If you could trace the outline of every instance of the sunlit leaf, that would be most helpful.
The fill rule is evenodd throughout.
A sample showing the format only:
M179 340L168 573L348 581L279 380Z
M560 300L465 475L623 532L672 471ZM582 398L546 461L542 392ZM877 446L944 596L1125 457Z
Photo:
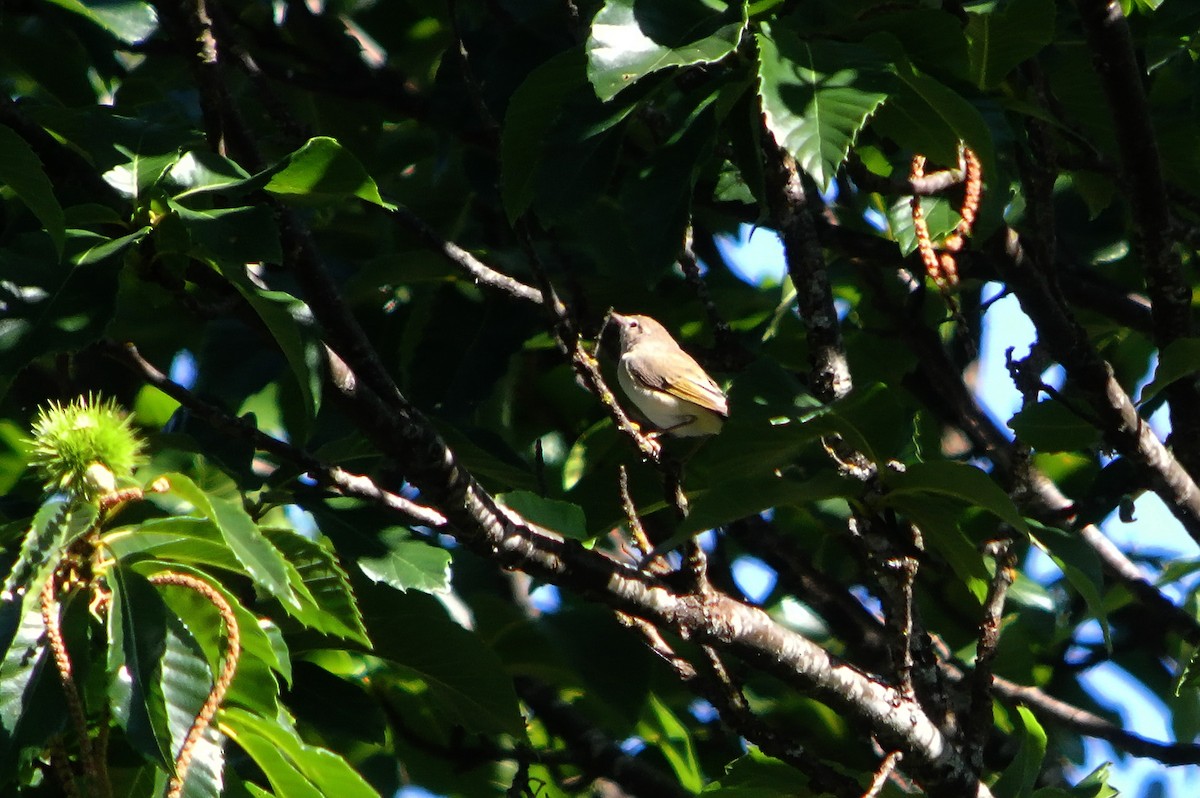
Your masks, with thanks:
M452 559L450 552L414 537L412 533L403 527L391 527L380 531L377 540L385 553L375 555L358 557L357 564L364 574L374 581L383 582L394 588L402 590L414 589L431 593L447 592L450 584L450 566Z
M1031 795L1042 766L1042 761L1046 754L1047 736L1041 725L1031 711L1023 706L1017 706L1015 711L1020 727L1020 747L1016 756L997 782L992 787L992 791L996 798L1026 798Z
M309 202L334 202L353 196L384 207L390 207L380 196L378 187L357 158L331 137L317 137L310 140L297 151L288 156L282 169L275 171L264 187L266 191L287 198Z
M729 13L717 13L701 2L686 0L608 0L593 20L586 48L588 59L588 77L600 98L606 101L644 76L663 68L719 61L738 47L746 20L731 17L744 7L735 3Z
M163 476L171 487L167 493L155 497L155 501L163 501L169 497L186 502L197 512L211 521L221 533L229 548L246 569L247 573L262 587L285 603L297 607L297 601L288 582L286 562L281 554L266 538L239 502L207 494L188 477L182 474L175 473Z
M157 15L152 4L143 0L50 0L50 1L89 20L103 28L125 44L136 44L148 38L158 27Z
M794 156L802 169L823 188L829 185L857 137L873 114L885 100L894 83L894 74L886 60L863 46L830 41L804 41L781 26L756 35L759 51L759 86L766 123L776 142Z
M143 755L170 772L174 759L161 684L162 662L167 647L166 608L153 586L141 575L121 567L109 568L107 580L112 591L111 606L108 615L108 665L109 699L113 714L133 746Z
M652 694L644 717L639 727L639 734L649 745L656 746L667 760L680 784L689 791L698 792L703 786L702 774L691 735L684 725L658 697Z
M221 712L221 722L229 731L230 737L252 757L265 774L278 795L320 798L331 794L350 798L378 798L378 793L340 756L328 750L304 743L293 728L276 720L267 720L240 709L232 708Z
M370 645L360 612L346 574L338 563L331 550L288 529L266 528L263 533L283 553L299 580L297 585L293 579L293 586L297 594L303 597L300 603L300 612L295 614L298 619L315 629Z

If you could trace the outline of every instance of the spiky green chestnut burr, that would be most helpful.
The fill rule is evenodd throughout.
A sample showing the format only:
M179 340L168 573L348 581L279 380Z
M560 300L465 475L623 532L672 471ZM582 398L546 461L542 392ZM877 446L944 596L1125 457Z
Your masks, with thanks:
M113 400L105 400L90 394L63 405L53 401L48 408L42 408L32 428L31 465L40 472L47 492L64 492L89 502L114 490L120 480L130 477L135 467L143 462L143 444L132 428L126 415Z

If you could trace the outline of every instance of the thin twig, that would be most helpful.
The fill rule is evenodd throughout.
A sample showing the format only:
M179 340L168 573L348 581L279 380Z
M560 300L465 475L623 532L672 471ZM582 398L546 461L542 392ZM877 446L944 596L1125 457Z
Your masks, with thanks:
M1119 750L1140 757L1150 758L1166 765L1200 765L1200 745L1193 743L1166 743L1148 739L1131 732L1091 712L1055 698L1036 688L1017 684L998 676L994 680L993 689L998 697L1010 705L1022 705L1028 707L1041 722L1059 725L1081 735L1104 740Z
M917 558L910 556L902 556L896 566L901 575L900 580L900 606L892 609L898 616L898 622L900 642L900 653L897 671L901 691L910 698L915 698L913 679L914 662L912 652L914 629L914 602L913 589L918 567Z
M445 239L409 209L399 206L393 212L393 216L416 235L430 249L439 253L478 284L492 288L519 300L543 305L543 292L516 279L491 268L459 246ZM556 304L553 309L556 314L566 313L566 307L556 300Z
M618 467L618 483L621 503L631 535L645 562L647 567L652 573L663 574L669 572L670 568L662 557L654 555L654 547L646 533L629 490L627 470L623 464Z
M455 53L458 59L463 79L477 116L488 134L498 139L499 125L485 102L482 89L473 72L468 52L463 40L461 28L459 23L456 0L448 0L448 14L455 45Z
M693 247L693 229L689 226L683 250L679 258L679 264L686 280L693 288L705 311L719 348L727 348L731 342L732 331L721 315L702 275L697 257Z
M913 195L926 196L938 195L965 181L965 168L961 163L957 167L923 174L917 178L897 172L890 177L884 177L869 171L858 156L851 154L847 162L848 173L856 186L861 190L894 196L909 196Z
M248 418L237 418L200 399L189 390L171 380L140 354L134 345L105 342L99 344L105 354L124 364L140 375L146 382L170 396L219 431L248 439L258 448L302 468L319 483L337 488L342 494L369 500L408 517L413 522L433 527L443 526L447 521L441 513L379 487L368 477L347 472L339 467L326 465L305 451L262 432Z
M990 545L995 562L995 572L983 607L984 611L980 624L975 666L971 682L971 703L966 723L964 748L970 756L977 771L982 772L984 745L993 726L992 697L993 676L992 665L998 650L1002 616L1006 594L1015 577L1016 559L1010 540L999 540Z
M876 798L879 794L886 783L889 777L897 765L903 759L903 753L897 750L890 753L885 758L878 769L867 791L863 793L862 798Z

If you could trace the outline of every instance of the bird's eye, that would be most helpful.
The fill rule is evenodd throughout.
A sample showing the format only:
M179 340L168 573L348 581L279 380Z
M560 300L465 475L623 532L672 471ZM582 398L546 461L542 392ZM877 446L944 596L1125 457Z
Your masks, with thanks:
M631 329L635 329L639 328L639 323L635 320L630 320L628 325Z

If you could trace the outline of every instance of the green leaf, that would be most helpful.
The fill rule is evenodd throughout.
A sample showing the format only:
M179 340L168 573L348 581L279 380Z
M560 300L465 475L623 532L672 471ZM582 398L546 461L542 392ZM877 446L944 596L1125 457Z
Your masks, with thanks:
M171 486L165 494L157 494L152 498L160 504L168 497L180 499L191 505L194 510L210 520L221 533L226 543L254 581L286 605L298 609L299 603L289 584L287 562L276 548L270 543L247 513L240 502L208 495L187 476L177 473L163 475Z
M132 200L137 207L143 208L152 189L157 187L178 160L180 155L174 151L158 155L149 155L142 152L139 144L138 149L131 149L122 145L116 145L115 149L128 160L118 164L102 175L103 179L119 193Z
M1112 774L1112 762L1104 762L1087 776L1069 788L1043 788L1038 790L1033 794L1035 798L1116 798L1121 792L1107 783Z
M744 3L734 4L727 13L714 13L711 7L695 0L607 0L594 19L586 46L588 61L588 77L601 101L608 101L625 88L645 76L663 68L716 62L736 50L746 25L745 18L731 19L736 12L740 16L745 13Z
M952 497L989 512L1024 534L1029 534L1029 528L1010 498L988 475L974 466L950 461L933 461L909 465L905 472L899 473L888 470L883 471L890 492L881 499L882 504L889 505L891 495L901 496L905 495L936 494Z
M920 201L923 214L929 229L931 238L936 244L954 231L961 219L953 202L941 197L922 197ZM911 207L909 198L902 197L893 202L887 211L891 236L897 243L903 256L911 255L917 249L917 242Z
M564 101L584 84L585 57L581 48L572 48L550 59L533 70L513 94L508 104L501 136L501 188L503 204L510 223L520 217L533 201L536 191L540 157L548 131L562 112Z
M849 498L862 494L862 484L856 480L842 476L833 471L819 473L808 479L799 479L791 473L778 473L771 471L757 476L739 479L720 480L710 487L689 495L690 509L688 516L680 525L679 533L688 535L723 525L735 520L783 505L798 505L833 498Z
M450 552L414 537L410 531L403 527L389 527L380 532L377 539L385 554L358 557L357 564L366 576L376 582L382 582L401 591L413 589L429 593L446 593L450 588L450 565L453 557Z
M74 505L63 496L51 496L39 507L22 541L21 549L5 580L0 599L10 601L20 593L38 594L43 586L37 577L44 579L61 557L67 545L76 537L89 529L96 519L98 510L90 504Z
M578 505L560 500L548 499L528 491L514 491L506 493L497 494L496 498L505 506L514 511L529 521L570 538L585 539L589 537L584 512Z
M928 548L943 557L965 586L982 605L986 597L991 577L978 547L972 543L962 531L959 524L960 513L940 496L889 494L887 504L902 514L919 529Z
M415 682L439 719L448 725L459 725L472 732L522 735L524 727L513 686L499 657L474 634L452 622L436 599L426 594L411 591L403 594L372 587L360 592L375 655L388 661L405 681Z
M0 124L0 173L0 184L9 187L38 219L53 242L58 255L62 256L65 240L65 219L63 211L54 193L52 183L46 174L38 157L25 141L10 128Z
M218 267L254 309L274 338L289 367L293 382L299 391L304 407L304 422L295 424L301 428L291 431L300 443L305 439L321 405L324 346L311 311L307 304L286 292L261 289L246 279L242 264L220 263Z
M1143 405L1169 385L1179 380L1200 372L1200 338L1180 338L1169 343L1160 351L1153 379L1143 387L1138 403Z
M167 173L168 181L184 190L174 195L173 199L178 201L191 195L242 188L252 177L237 164L213 152L205 150L191 150L182 155Z
M234 263L244 270L246 263L264 262L281 263L283 258L277 227L272 212L265 206L222 208L203 210L192 210L172 200L167 204L178 215L189 235L193 245L201 256Z
M150 519L140 524L112 529L103 535L105 547L119 560L142 554L162 559L215 567L236 573L242 572L242 565L227 544L217 526L207 518L174 516L166 518Z
M651 694L642 718L637 728L637 734L649 745L657 747L671 767L679 783L684 789L694 793L699 792L705 785L691 736L687 729L663 702L655 694Z
M905 56L901 45L890 34L877 34L868 40L871 45L890 55L900 82L873 121L871 125L912 151L923 153L938 163L949 166L957 163L959 142L964 142L974 150L981 162L983 175L996 175L995 147L992 132L980 111L959 93L914 67Z
M996 798L1025 798L1031 796L1045 756L1047 744L1047 735L1031 711L1023 706L1015 707L1020 722L1021 732L1021 744L1016 756L1011 763L992 787L992 791Z
M7 635L11 631L13 635L11 641L5 639L6 649L0 664L0 746L0 763L10 767L23 745L41 745L63 727L66 717L66 706L62 694L58 673L46 641L44 620L41 613L40 590L21 597L0 601L0 620ZM44 569L41 582L50 575L50 569Z
M1101 442L1098 428L1070 410L1062 401L1050 399L1023 408L1009 420L1008 425L1016 434L1021 442L1040 452L1064 452L1092 448Z
M211 692L214 680L203 651L182 620L172 613L167 613L165 647L161 663L160 684L165 705L172 752L179 752L196 718ZM185 796L219 796L221 791L224 760L221 737L211 724L192 750L191 763L186 782Z
M292 583L296 593L301 597L300 611L292 613L298 620L322 632L357 641L370 648L370 641L348 579L330 550L290 529L265 528L263 532L276 548L283 553L296 576Z
M133 570L147 577L166 571L184 573L205 581L221 594L231 606L240 631L241 654L234 680L226 696L225 704L236 704L261 713L273 714L278 711L279 684L274 675L278 673L288 682L291 678L291 665L286 646L279 637L277 628L271 621L256 616L244 608L237 598L208 574L185 565L157 560L141 560L132 566ZM227 636L213 603L190 588L172 585L162 585L157 587L161 599L173 614L180 619L204 653L210 673L219 673L227 647Z
M282 168L275 172L263 188L267 191L282 197L319 203L338 202L353 196L387 208L393 207L382 199L376 184L356 157L331 137L317 137L311 139L286 159Z
M108 261L76 267L57 262L48 246L45 259L19 256L9 251L0 250L0 305L5 309L0 321L0 396L6 391L9 383L33 360L43 355L80 350L99 338L113 315L117 291L119 263Z
M1106 605L1104 601L1105 581L1099 558L1094 549L1077 535L1067 531L1030 521L1033 542L1048 555L1063 573L1068 582L1084 600L1090 613L1100 624L1106 647L1111 653L1112 647L1111 631Z
M339 755L323 748L304 743L291 725L278 719L268 720L238 708L228 708L220 714L222 726L228 729L229 736L251 756L266 776L277 795L299 798L331 796L342 798L379 798L379 794Z
M823 190L828 188L858 135L894 85L894 71L885 59L866 47L830 41L804 41L782 28L773 28L755 36L759 49L759 87L766 123L777 143L791 153L804 171L812 177Z
M85 230L67 230L67 261L76 266L83 266L100 262L122 252L148 235L153 228L145 226L131 233L115 238L110 238Z
M166 608L154 587L141 575L119 565L109 569L106 574L112 597L108 617L108 665L109 701L114 715L133 746L144 756L170 772L174 758L160 683L161 665L166 649Z
M55 4L87 19L104 29L126 44L138 44L147 38L158 29L157 15L152 5L142 0L49 0Z
M1018 65L1035 55L1054 39L1055 6L1052 0L1012 0L1001 8L992 5L987 13L968 13L969 19L966 30L969 44L971 78L980 89L993 89L999 86Z
M723 776L705 787L701 794L707 798L792 798L807 785L808 779L801 771L779 760L765 755L752 745L746 754L728 764Z

